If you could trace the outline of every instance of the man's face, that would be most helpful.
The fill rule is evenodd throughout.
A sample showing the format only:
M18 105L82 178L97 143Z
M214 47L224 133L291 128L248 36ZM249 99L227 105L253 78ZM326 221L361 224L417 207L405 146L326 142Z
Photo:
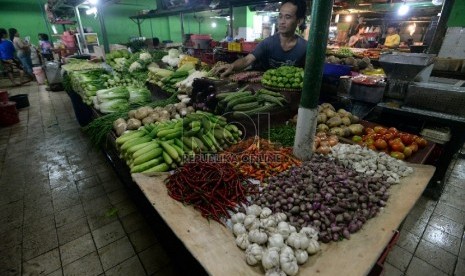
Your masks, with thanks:
M393 27L389 27L388 30L388 34L390 34L390 35L395 33L395 29Z
M278 27L279 33L284 34L291 34L295 33L295 31L298 25L302 23L302 19L297 19L296 14L297 10L297 6L292 4L293 3L286 3L281 6L279 14L278 23Z

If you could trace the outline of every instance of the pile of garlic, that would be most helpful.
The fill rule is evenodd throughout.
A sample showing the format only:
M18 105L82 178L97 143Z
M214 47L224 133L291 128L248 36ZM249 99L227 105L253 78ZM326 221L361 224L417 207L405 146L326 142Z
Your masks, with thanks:
M399 183L401 177L405 177L413 173L413 168L409 167L404 161L393 158L383 152L378 152L356 145L338 144L331 148L330 156L338 160L343 166L351 168L360 173L362 173L368 176L377 177L387 177L387 182L391 184L395 184Z
M247 264L253 266L261 264L269 276L296 275L299 269L298 265L304 264L308 259L308 255L316 254L320 248L318 241L318 232L314 229L310 227L304 227L298 233L295 227L290 225L286 222L287 218L284 213L272 213L271 209L265 207L263 209L257 205L252 205L246 208L246 214L240 212L232 215L231 220L233 224L233 232L236 237L236 243L238 247L245 251Z

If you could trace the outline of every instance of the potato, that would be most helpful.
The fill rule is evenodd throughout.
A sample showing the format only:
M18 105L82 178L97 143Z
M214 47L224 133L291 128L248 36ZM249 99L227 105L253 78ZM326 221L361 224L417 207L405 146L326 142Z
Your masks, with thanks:
M339 109L337 112L341 117L347 116L351 113L343 109Z
M343 125L347 126L351 125L351 121L349 117L343 117L341 120Z
M318 114L317 118L317 122L318 124L325 123L327 121L327 117L326 114L322 113Z
M360 121L359 117L355 116L356 115L350 114L352 115L348 117L350 118L352 124L355 124L359 122Z
M363 129L364 129L363 125L359 124L353 124L348 127L349 128L352 135L359 135L363 134Z
M135 118L135 112L137 111L133 110L130 110L128 113L128 117L131 118Z
M343 132L341 136L343 137L347 137L351 136L351 131L348 127L344 126L342 127L341 127Z
M329 109L333 111L335 111L335 108L330 104L328 103L324 103L321 105L323 109Z
M343 136L344 132L344 130L342 128L338 127L333 127L335 128L331 128L329 131L330 134L332 135Z
M135 130L139 128L140 126L141 128L141 121L137 119L132 118L128 120L127 125L127 129L130 130Z
M329 127L325 124L319 124L317 127L317 132L327 132L329 129Z
M323 111L329 119L330 118L331 118L337 115L338 114L334 111L328 108L327 109L323 109L325 110Z
M142 118L142 123L144 126L149 124L154 123L154 119L150 114L149 116L144 118L143 120Z
M331 118L325 123L331 128L336 127L341 125L342 123L342 121L340 117L339 116L335 116Z

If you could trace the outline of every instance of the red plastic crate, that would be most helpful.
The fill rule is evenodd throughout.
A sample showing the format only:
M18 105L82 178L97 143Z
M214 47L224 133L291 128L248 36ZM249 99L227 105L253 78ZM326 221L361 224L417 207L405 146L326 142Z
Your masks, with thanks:
M0 103L0 126L10 126L19 122L19 117L18 112L16 108L16 103L14 102L8 102L4 103Z
M258 42L241 42L242 46L242 51L247 52L251 52L255 49L258 44Z

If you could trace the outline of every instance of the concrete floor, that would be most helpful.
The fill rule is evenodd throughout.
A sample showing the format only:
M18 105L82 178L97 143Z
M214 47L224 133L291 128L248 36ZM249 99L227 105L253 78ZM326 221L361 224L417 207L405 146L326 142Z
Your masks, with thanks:
M156 236L151 230L100 151L92 148L76 121L69 98L65 92L47 92L43 87L32 83L18 88L9 88L10 95L24 93L29 95L30 107L20 110L20 123L0 130L0 275L174 275L173 269L165 252L158 243ZM402 228L399 241L387 258L385 275L465 275L465 246L464 241L465 207L465 159L459 159L455 164L443 194L438 202L422 197L408 216Z

